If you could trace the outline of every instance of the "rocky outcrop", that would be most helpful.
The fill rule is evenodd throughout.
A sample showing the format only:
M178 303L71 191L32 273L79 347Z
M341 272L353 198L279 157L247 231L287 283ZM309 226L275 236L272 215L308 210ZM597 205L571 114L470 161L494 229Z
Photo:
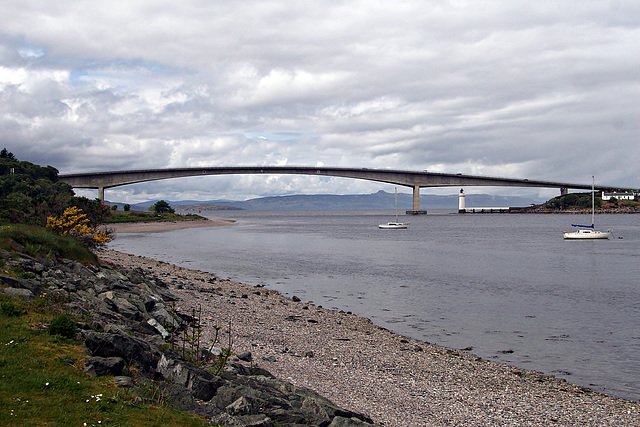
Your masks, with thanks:
M322 426L360 426L373 425L372 420L365 415L340 408L314 391L279 380L262 368L252 366L250 353L244 352L242 359L236 358L218 375L185 361L172 351L166 341L170 335L167 329L180 327L188 316L177 314L172 308L172 302L176 301L165 283L148 270L122 268L115 265L87 266L68 260L37 260L24 255L14 256L3 250L0 254L7 271L19 271L21 279L0 275L3 292L26 298L47 298L62 304L68 312L86 320L77 324L81 330L78 337L84 342L91 356L84 371L96 376L113 375L121 386L133 386L142 381L153 381L176 404L189 411L210 418L214 424L233 426L311 425ZM127 375L134 370L137 377L126 379Z

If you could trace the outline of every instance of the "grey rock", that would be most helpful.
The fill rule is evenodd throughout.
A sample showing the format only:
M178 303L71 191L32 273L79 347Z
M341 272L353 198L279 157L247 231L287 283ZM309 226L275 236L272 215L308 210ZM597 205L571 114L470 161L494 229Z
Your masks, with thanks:
M85 344L93 356L110 357L120 357L131 363L135 364L141 367L143 371L148 372L157 365L160 355L158 350L151 347L147 342L140 339L121 332L112 333L89 331L82 331Z
M156 319L152 318L146 322L150 325L161 335L163 339L166 339L170 337L170 335L166 330Z
M252 353L250 352L244 352L237 355L238 359L243 360L241 361L251 362L252 360Z
M33 293L29 290L28 289L6 288L0 288L0 291L4 292L4 293L21 297L29 299L33 299L35 297Z
M122 374L126 365L125 360L120 357L92 357L87 362L84 371L93 376L101 376L110 375L117 376Z
M180 325L178 321L165 309L160 307L154 310L149 314L155 319L159 322L164 325L168 325L174 328L178 328Z
M142 269L140 267L129 270L127 277L131 283L136 284L136 285L144 282L145 278L144 277L144 273Z
M216 391L223 383L221 379L206 371L198 368L184 361L174 358L167 357L164 353L157 365L157 371L162 374L165 378L170 378L171 382L181 386L188 390L197 399L208 401L213 397Z
M234 416L239 415L257 415L257 409L253 403L246 396L242 396L226 407L225 410L229 414Z
M117 376L114 378L114 382L115 382L117 386L124 388L131 388L135 386L135 384L132 378L128 376Z
M137 320L142 320L142 314L143 310L130 301L132 300L122 297L116 297L113 301L117 309L117 312L130 319Z
M1 283L12 288L23 288L22 284L20 279L13 278L0 275L0 283Z

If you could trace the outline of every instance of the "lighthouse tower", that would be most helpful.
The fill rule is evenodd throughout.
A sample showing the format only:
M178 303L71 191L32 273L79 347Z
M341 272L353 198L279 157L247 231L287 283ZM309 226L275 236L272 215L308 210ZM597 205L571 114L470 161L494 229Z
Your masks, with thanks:
M461 213L465 213L466 211L465 195L463 189L461 189L459 195L459 208L458 212Z

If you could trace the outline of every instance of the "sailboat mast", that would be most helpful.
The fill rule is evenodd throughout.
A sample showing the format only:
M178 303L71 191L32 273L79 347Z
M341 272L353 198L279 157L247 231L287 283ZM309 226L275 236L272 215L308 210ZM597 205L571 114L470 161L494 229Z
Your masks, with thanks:
M595 223L595 179L593 175L592 178L592 227Z
M395 189L395 212L396 222L398 222L398 210L397 193L397 186Z

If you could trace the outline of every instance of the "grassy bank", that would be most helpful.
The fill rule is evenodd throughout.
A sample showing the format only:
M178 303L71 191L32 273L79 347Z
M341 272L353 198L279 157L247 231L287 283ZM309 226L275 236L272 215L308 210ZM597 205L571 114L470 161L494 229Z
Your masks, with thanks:
M141 384L140 390L117 388L112 377L91 377L82 370L89 357L82 346L70 339L48 333L46 327L63 310L42 296L33 302L25 302L0 293L0 425L119 425L174 425L197 426L207 425L204 420L166 405L164 399L152 385ZM150 404L146 399L153 399L159 404Z
M0 426L35 425L101 425L122 426L145 425L173 425L196 426L208 425L203 419L171 407L155 385L141 381L135 389L117 387L113 377L92 377L83 370L89 356L81 343L62 335L74 336L76 322L91 323L91 316L72 317L65 313L64 301L53 300L44 293L33 300L28 301L0 292ZM0 227L0 247L8 251L16 250L34 257L53 259L63 257L86 263L98 263L95 256L72 238L57 236L42 228L17 225ZM0 275L14 278L35 279L35 274L11 268L7 261L0 259ZM128 373L135 381L136 373L132 368ZM61 335L51 334L56 325Z
M138 211L112 211L110 218L105 222L110 223L143 222L179 221L193 220L198 219L205 219L202 216L194 214L188 214L184 215L172 213L168 213L158 214L150 212Z
M72 238L60 236L45 228L41 227L18 224L0 226L0 248L9 251L17 250L32 257L48 259L61 258L72 259L82 263L98 264L98 258L78 241Z

